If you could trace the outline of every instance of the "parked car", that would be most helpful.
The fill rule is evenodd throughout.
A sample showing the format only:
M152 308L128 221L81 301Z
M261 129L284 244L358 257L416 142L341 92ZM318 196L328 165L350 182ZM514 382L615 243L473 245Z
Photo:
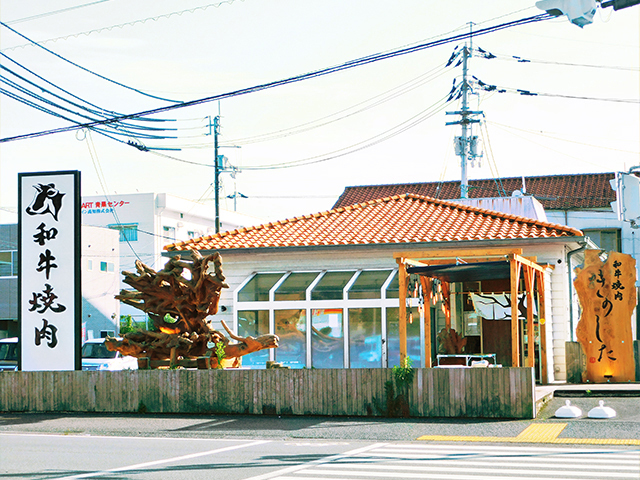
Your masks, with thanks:
M104 370L111 371L131 369L138 369L137 358L129 356L124 356L119 352L109 351L104 343L105 338L89 340L82 346L82 370Z
M0 371L17 371L18 367L18 337L12 337L10 338L6 338L0 339Z

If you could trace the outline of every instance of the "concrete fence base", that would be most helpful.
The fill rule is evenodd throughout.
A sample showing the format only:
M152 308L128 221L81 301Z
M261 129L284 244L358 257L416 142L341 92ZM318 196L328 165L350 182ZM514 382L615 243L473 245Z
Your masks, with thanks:
M393 379L392 369L301 369L272 369L268 370L188 370L41 372L4 372L0 374L0 412L92 412L205 413L350 416L383 416L387 414L385 383ZM417 369L406 402L411 417L535 418L535 380L532 368L432 368Z

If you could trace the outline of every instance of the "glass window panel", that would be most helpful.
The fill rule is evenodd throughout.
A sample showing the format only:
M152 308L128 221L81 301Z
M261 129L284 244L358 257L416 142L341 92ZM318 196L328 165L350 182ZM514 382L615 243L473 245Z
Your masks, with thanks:
M108 228L118 230L120 234L119 239L120 242L124 242L129 241L129 242L138 240L138 224L112 224L107 226Z
M4 277L5 276L12 276L13 272L12 271L12 252L7 251L5 252L0 252L0 276Z
M13 251L12 254L13 274L13 275L17 276L18 274L18 253L17 251Z
M613 231L605 231L601 232L601 241L600 245L604 250L609 251L620 251L619 242L619 231Z
M0 346L0 361L18 361L18 343L2 343Z
M583 229L584 234L589 237L602 249L606 251L620 251L621 247L620 240L620 229L597 230Z
M381 313L381 308L363 308L361 309L349 309L349 332L350 368L380 368L382 359Z
M348 292L348 299L377 299L381 298L381 288L391 272L390 270L386 270L382 271L362 271Z
M386 309L387 319L387 355L389 368L400 364L399 318L399 309L395 307ZM414 367L420 367L420 315L417 307L412 307L411 312L411 317L407 319L407 353Z
M283 275L282 273L264 273L255 275L242 289L238 294L238 301L242 302L257 301L269 301L269 291Z
M318 276L319 272L307 272L305 273L293 273L287 277L287 278L278 288L275 292L275 301L306 300L305 291L313 281Z
M313 289L311 293L311 300L339 300L343 299L343 290L347 283L353 276L356 272L327 272Z
M312 314L312 364L314 368L343 368L344 364L343 310L341 309L313 309Z
M115 358L117 353L116 351L109 351L103 343L85 343L82 348L82 358L97 359L104 359Z
M129 242L138 240L138 230L137 225L133 226L124 226L120 232L120 241L129 241Z
M166 245L175 243L176 239L176 228L172 226L163 226L163 241L164 245Z
M291 368L302 368L306 366L306 310L302 309L296 309L292 310L277 310L274 312L275 320L275 332L279 339L279 347L275 350L276 360Z
M398 272L395 272L394 277L390 283L386 290L386 298L391 299L395 298L399 298L399 279Z
M242 337L252 336L255 337L269 333L269 312L266 310L253 310L251 311L238 311L238 335ZM259 367L266 368L266 363L269 359L269 349L265 349L241 357L243 366L254 367Z

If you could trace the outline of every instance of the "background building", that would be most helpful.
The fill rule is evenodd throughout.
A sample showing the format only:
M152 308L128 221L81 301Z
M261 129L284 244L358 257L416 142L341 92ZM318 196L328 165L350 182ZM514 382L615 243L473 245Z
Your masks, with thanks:
M355 186L347 187L335 204L334 209L393 195L411 193L478 206L480 200L494 200L515 195L535 198L543 207L548 222L579 229L594 243L605 251L616 251L633 256L636 260L636 287L640 287L640 232L629 222L620 221L611 204L616 201L616 193L609 182L615 178L615 173L592 173L588 174L554 175L469 180L469 200L460 200L460 181ZM556 341L575 340L575 328L578 322L579 308L577 297L572 291L570 308L571 320L566 331L556 333ZM640 323L639 306L632 321L636 339L640 336ZM580 263L574 258L570 271L573 276L573 268ZM509 213L523 214L509 210ZM568 286L572 290L572 281ZM497 209L494 202L492 208Z
M81 267L82 289L82 339L100 338L106 331L112 333L118 332L120 303L113 297L119 292L119 233L105 228L82 226L82 252ZM18 313L18 225L14 224L0 225L0 338L19 336Z
M164 246L175 242L188 240L215 233L215 208L211 205L205 205L163 193L137 193L108 196L82 196L82 224L105 227L118 232L120 247L120 268L115 270L115 275L119 280L119 288L130 288L122 282L122 271L136 271L135 261L139 260L146 265L156 270L162 269L167 260L161 256ZM260 223L257 219L228 211L220 211L221 231L231 230ZM146 321L146 316L140 310L121 304L121 315L130 315L138 322Z

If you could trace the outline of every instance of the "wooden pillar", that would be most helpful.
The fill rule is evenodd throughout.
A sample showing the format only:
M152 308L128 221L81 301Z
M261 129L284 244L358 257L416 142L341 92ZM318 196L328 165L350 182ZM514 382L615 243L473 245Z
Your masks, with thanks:
M430 296L432 289L432 279L424 276L420 276L420 280L424 298L423 309L424 307L424 336L425 334L424 343L425 368L431 368L432 351L431 336L431 300Z
M442 296L442 302L444 306L445 322L445 327L447 331L451 331L451 293L450 288L451 286L449 282L440 281Z
M514 255L509 255L510 261L511 300L511 328L512 350L512 367L520 367L520 346L518 304L518 298L519 280L521 264L515 259Z
M539 311L538 312L540 336L540 346L541 384L548 384L548 372L546 344L546 314L545 291L545 285L544 272L538 270L537 289L539 301L538 304Z
M528 351L527 366L530 367L535 368L535 331L533 310L534 304L534 298L533 291L535 283L535 272L533 268L525 264L524 268L525 288L526 292L527 306L526 312L527 312Z
M406 357L407 357L407 346L406 323L406 305L407 283L407 276L406 265L402 258L398 258L397 261L399 268L398 274L399 276L399 320L399 332L400 354L400 365L403 365Z

